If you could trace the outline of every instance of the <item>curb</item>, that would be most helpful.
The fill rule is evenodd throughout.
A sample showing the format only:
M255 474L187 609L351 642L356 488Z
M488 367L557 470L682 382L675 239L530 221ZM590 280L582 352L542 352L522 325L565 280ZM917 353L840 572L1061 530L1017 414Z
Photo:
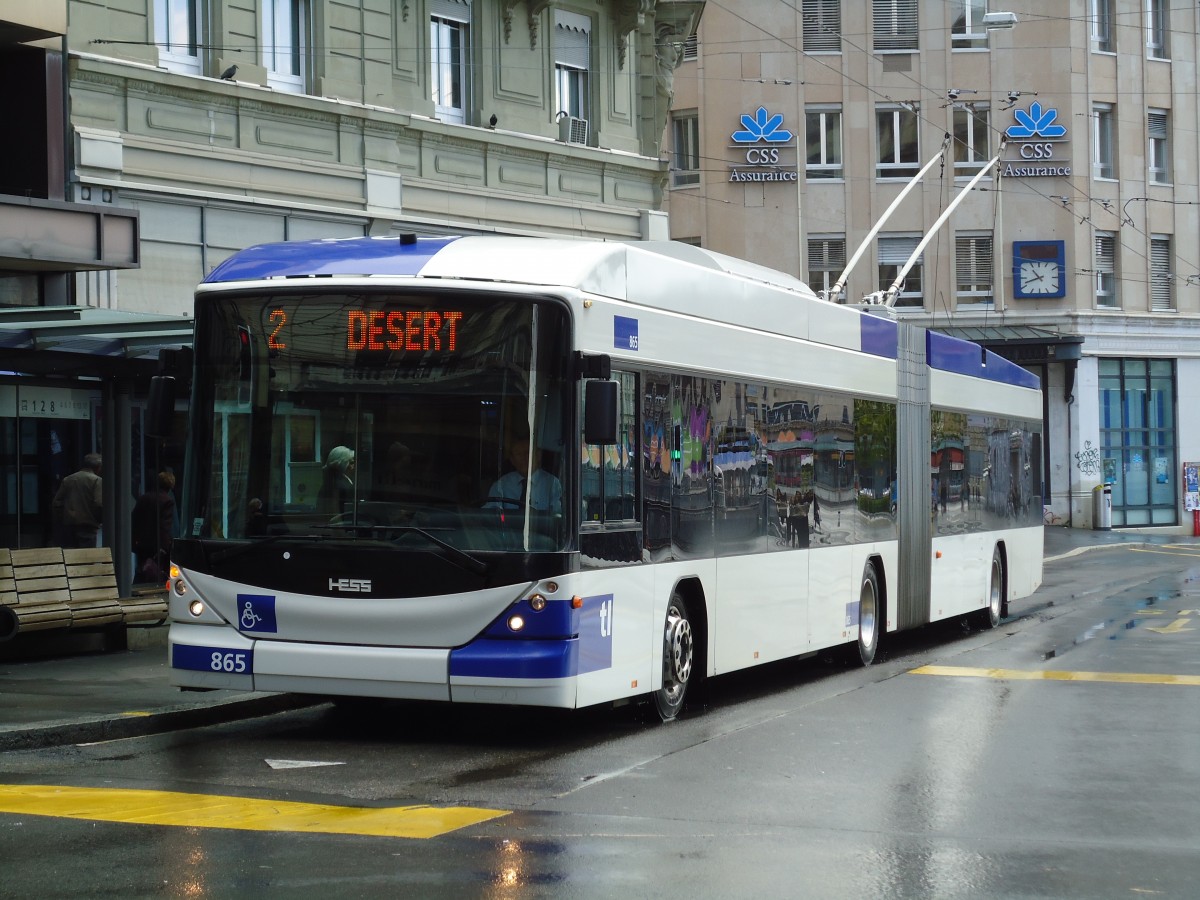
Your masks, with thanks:
M66 744L95 743L163 733L185 729L209 726L319 705L324 701L311 695L293 694L269 694L244 698L235 698L189 708L154 712L148 715L118 716L100 716L92 719L62 722L0 731L0 752L48 748Z

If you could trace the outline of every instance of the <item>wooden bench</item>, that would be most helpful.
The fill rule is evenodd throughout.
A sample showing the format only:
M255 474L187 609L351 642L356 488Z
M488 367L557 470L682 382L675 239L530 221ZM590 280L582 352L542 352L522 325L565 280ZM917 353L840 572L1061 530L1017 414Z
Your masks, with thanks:
M6 640L19 633L69 627L73 621L69 603L70 595L62 548L53 547L19 550L0 550L0 620L0 640ZM6 589L11 577L11 590Z
M87 627L119 622L129 625L157 625L166 620L168 609L166 589L162 587L134 590L131 597L120 597L110 547L66 549L64 555L70 592L70 604L75 618L73 627Z
M96 627L118 623L124 619L111 554L110 548L68 548L63 551L69 594L69 604L72 614L71 628Z
M151 626L164 623L168 612L166 588L153 587L134 591L131 597L120 597L110 548L64 548L53 547L20 550L0 549L0 641L8 640L20 633L56 629L104 629L118 625Z

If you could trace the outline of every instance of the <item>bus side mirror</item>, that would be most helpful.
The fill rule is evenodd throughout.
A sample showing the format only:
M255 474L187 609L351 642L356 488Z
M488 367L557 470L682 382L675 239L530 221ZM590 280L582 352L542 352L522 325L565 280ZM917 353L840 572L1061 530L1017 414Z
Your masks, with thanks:
M147 436L155 438L166 438L171 436L175 405L175 379L171 376L155 376L151 378L146 414L145 431Z
M585 401L584 444L615 444L617 439L617 417L618 383L614 381L590 380L585 382Z

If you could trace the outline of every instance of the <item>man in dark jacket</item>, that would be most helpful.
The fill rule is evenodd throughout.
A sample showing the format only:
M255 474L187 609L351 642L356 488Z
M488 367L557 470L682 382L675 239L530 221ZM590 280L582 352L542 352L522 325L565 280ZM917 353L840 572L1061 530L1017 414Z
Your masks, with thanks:
M132 546L137 559L136 582L160 582L165 580L173 537L175 514L175 502L173 493L175 478L171 472L163 471L157 475L157 490L146 491L137 499L132 512Z
M102 456L96 453L90 453L85 456L80 470L64 478L52 502L52 516L62 547L95 547L102 519L102 479L99 474L102 468Z

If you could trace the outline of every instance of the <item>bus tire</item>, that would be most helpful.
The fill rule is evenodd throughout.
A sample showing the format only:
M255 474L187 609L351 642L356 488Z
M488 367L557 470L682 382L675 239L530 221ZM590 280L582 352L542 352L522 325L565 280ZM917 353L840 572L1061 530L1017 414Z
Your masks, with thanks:
M660 718L665 722L674 719L682 708L695 661L694 635L686 604L681 593L675 590L672 595L666 613L664 630L662 687L655 692L655 702Z
M865 565L860 589L858 615L858 632L857 645L859 660L863 666L870 666L875 660L880 645L880 623L882 611L882 600L878 576L873 561L868 561Z
M989 573L989 578L987 598L987 606L976 614L976 620L980 627L986 629L996 628L1002 617L1004 609L1005 587L1005 575L1004 562L999 546L995 546Z

